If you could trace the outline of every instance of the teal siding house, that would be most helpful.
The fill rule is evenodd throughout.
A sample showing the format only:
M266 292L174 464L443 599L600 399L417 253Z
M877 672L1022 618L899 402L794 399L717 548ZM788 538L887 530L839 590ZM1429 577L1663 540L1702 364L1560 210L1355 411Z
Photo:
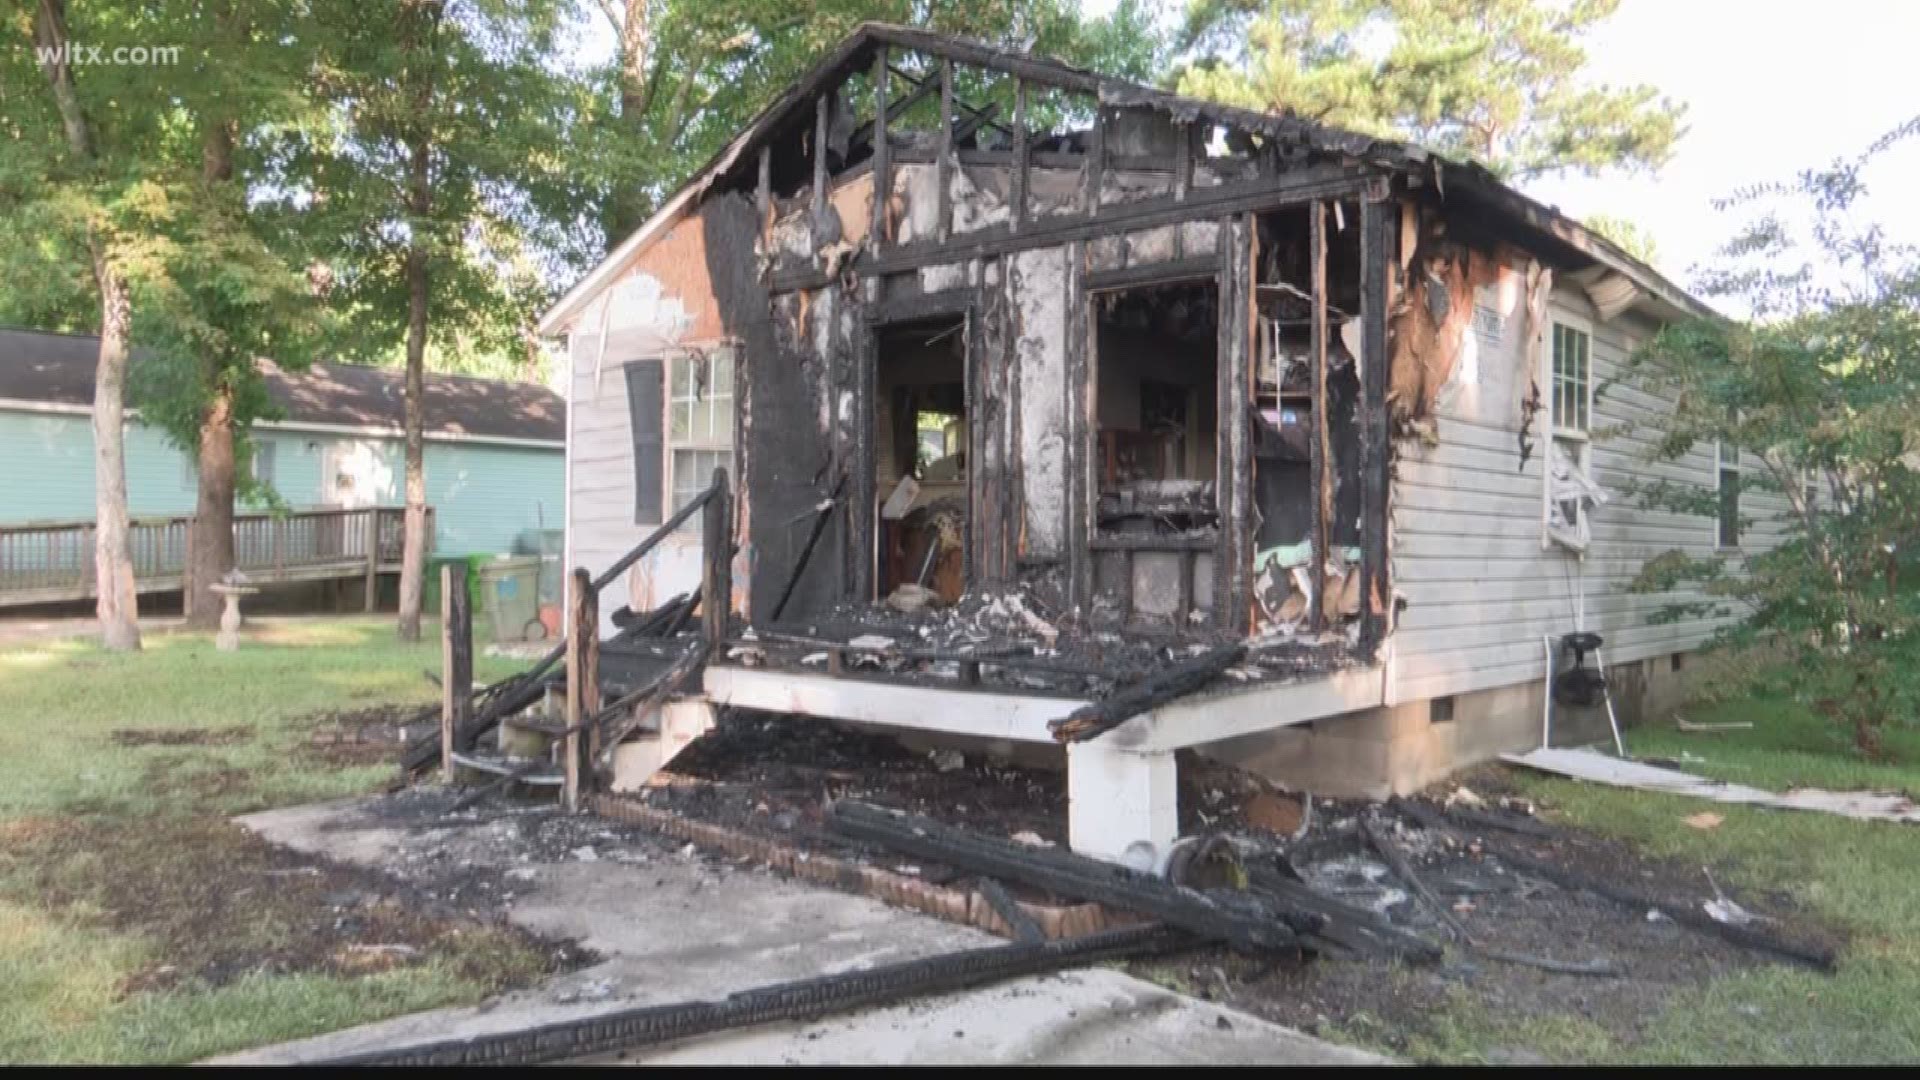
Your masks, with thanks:
M434 514L433 554L455 556L538 551L540 532L559 533L564 519L565 401L540 385L428 374L425 394L427 498ZM399 371L346 364L317 364L296 374L262 362L263 375L283 418L255 425L254 471L293 511L398 507L404 502L403 375ZM0 330L0 460L6 463L0 487L0 527L90 523L95 505L90 411L97 338L26 330ZM125 437L129 509L137 519L191 515L198 483L193 456L172 445L161 431L131 420Z

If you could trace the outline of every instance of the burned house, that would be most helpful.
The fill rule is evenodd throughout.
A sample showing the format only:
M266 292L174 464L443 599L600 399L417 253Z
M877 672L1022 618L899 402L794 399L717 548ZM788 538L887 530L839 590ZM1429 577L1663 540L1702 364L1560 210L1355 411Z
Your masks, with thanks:
M731 623L651 744L623 754L615 785L637 783L725 705L973 741L999 750L1056 745L1063 718L1172 673L1174 692L1066 747L1073 846L1101 854L1174 835L1177 750L1197 749L1332 795L1402 791L1503 749L1536 744L1553 637L1578 628L1600 631L1618 688L1654 695L1715 624L1650 622L1662 598L1623 595L1618 587L1656 550L1721 546L1727 523L1638 510L1607 491L1640 467L1632 440L1608 441L1605 428L1662 404L1595 389L1656 326L1705 309L1640 261L1479 169L1376 138L1174 96L1054 62L898 26L865 25L789 89L555 306L541 328L569 344L567 561L606 577L598 612L645 611L702 588L704 548L698 519L626 565L629 549L725 473L732 485ZM1723 463L1705 447L1669 477L1715 485Z

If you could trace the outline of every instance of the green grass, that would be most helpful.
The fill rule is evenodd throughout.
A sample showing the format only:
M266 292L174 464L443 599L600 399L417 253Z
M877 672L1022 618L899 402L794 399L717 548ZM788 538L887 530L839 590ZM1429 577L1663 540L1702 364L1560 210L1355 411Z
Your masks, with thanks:
M1425 1060L1477 1061L1492 1047L1524 1047L1567 1062L1690 1063L1849 1063L1914 1061L1920 1057L1920 825L1852 820L1826 814L1764 810L1585 784L1513 770L1517 782L1562 822L1631 841L1647 854L1711 866L1716 876L1756 891L1787 893L1807 917L1851 936L1835 975L1769 965L1677 993L1637 1040L1623 1041L1574 1015L1512 1023L1458 1001L1414 1047ZM1753 720L1752 731L1690 733L1667 727L1631 730L1629 748L1638 755L1690 756L1684 767L1702 775L1777 788L1799 785L1920 791L1920 733L1908 731L1889 739L1890 761L1860 761L1822 722L1786 701L1756 700L1682 711L1692 721ZM1689 827L1681 819L1705 809L1724 815L1723 824L1708 831Z
M239 652L219 653L206 633L149 634L140 654L110 654L81 639L0 647L0 982L8 1006L0 1011L0 1062L171 1062L298 1037L430 1007L477 1000L536 961L523 947L478 933L445 933L419 962L364 973L256 971L214 984L190 979L161 989L137 989L137 978L181 952L197 874L212 861L260 857L243 833L222 823L232 813L367 792L393 776L391 766L333 767L307 750L308 717L319 711L350 711L393 702L431 702L437 694L421 673L438 669L437 629L429 624L423 644L398 644L387 619L287 623L255 628ZM290 902L267 905L232 933L273 947L301 934L312 914ZM121 729L248 729L228 742L203 745L122 745L113 735ZM128 874L172 913L145 920L125 902ZM497 677L518 665L479 657L479 677ZM462 948L487 951L485 958L463 956Z

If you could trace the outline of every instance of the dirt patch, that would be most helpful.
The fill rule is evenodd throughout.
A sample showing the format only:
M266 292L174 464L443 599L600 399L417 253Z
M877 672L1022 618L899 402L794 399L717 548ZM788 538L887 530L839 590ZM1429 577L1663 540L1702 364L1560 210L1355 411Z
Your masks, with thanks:
M236 725L222 728L188 728L170 729L148 728L118 729L112 732L112 739L117 745L130 747L151 746L205 746L232 745L252 740L255 730L249 725Z
M422 706L389 704L349 710L316 712L295 722L296 729L309 731L304 752L310 757L329 766L360 766L397 762L406 746L438 724Z
M231 821L209 816L154 818L131 828L99 817L36 822L32 829L12 830L0 858L1 876L20 885L33 902L149 941L154 962L125 983L125 993L189 984L215 988L252 973L322 973L354 975L438 960L496 990L521 985L580 960L570 944L540 940L497 919L458 912L377 871L339 865L271 845Z

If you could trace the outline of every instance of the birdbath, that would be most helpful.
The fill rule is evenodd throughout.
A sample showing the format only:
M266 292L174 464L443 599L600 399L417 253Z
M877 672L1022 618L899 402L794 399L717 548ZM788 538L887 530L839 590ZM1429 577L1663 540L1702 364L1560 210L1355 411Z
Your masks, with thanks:
M228 582L217 582L208 587L224 598L225 603L215 644L219 651L237 651L240 642L239 631L243 622L239 604L242 596L251 595L260 591L258 587Z

